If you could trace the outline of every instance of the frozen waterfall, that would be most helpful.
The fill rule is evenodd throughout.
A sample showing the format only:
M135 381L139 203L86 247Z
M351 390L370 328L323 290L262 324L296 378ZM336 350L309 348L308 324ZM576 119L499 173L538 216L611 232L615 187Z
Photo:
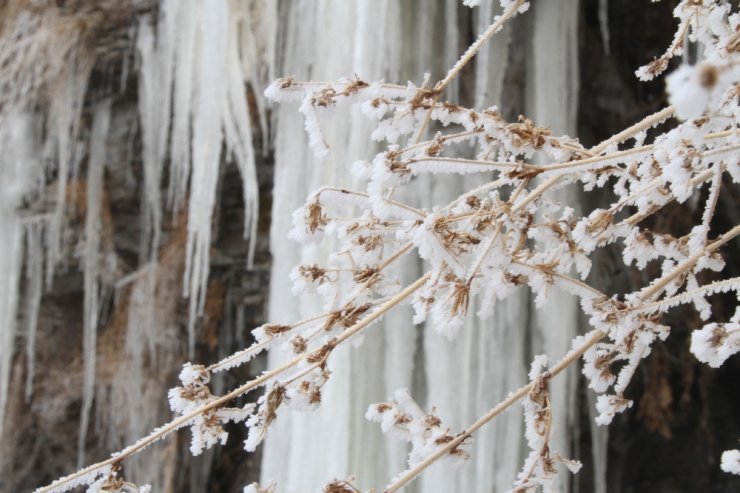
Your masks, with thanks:
M524 291L496 306L493 318L483 322L472 314L453 343L441 335L413 326L406 307L401 307L372 329L360 348L345 348L329 363L333 373L320 408L311 414L282 412L279 425L268 435L262 467L263 482L274 479L286 493L320 487L333 478L356 477L361 488L381 488L405 467L405 450L362 419L367 404L388 398L397 387L408 387L421 406L436 406L439 416L455 431L465 427L524 382L532 355L544 352L554 359L565 353L578 328L578 305L570 296L554 292L548 308L537 312ZM461 6L443 2L360 1L308 2L286 4L277 74L295 74L298 79L330 80L356 73L365 80L420 83L426 71L438 79L456 60L463 48L456 41L466 35L458 16L472 15ZM523 112L538 124L552 126L555 133L575 134L578 77L577 44L578 0L563 2L535 2L533 12L499 32L475 60L474 93L465 95L481 107L497 105L505 111ZM317 160L308 149L300 118L292 105L284 104L276 109L276 171L271 242L274 259L271 289L270 319L280 323L295 320L317 313L318 305L305 300L296 304L284 301L291 288L288 273L296 263L318 262L329 251L326 246L308 248L286 240L291 212L303 203L304 197L321 184L348 186L349 166L355 159L366 159L375 152L367 121L350 109L343 108L320 124L332 151L324 161ZM435 464L410 487L425 492L475 491L505 491L510 488L525 453L521 412L515 407L474 436L471 461L454 470L447 464ZM554 382L557 448L568 456L571 436L564 433L575 421L576 371ZM476 185L475 178L447 176L422 180L417 189L439 203ZM513 90L522 92L522 106L502 104L507 70L526 59L525 86ZM472 13L475 29L482 32L500 10L498 2L487 0ZM403 266L402 279L412 280L422 267L410 262ZM446 96L454 102L459 97L461 83L451 85ZM527 54L514 52L526 48Z

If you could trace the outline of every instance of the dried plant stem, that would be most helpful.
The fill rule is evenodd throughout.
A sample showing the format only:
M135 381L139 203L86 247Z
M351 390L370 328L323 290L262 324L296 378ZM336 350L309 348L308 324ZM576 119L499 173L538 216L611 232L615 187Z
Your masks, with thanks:
M599 154L613 144L621 142L637 133L651 127L673 115L674 111L673 107L670 106L647 117L610 138L597 145L588 151L594 154ZM512 213L517 212L534 200L560 181L561 176L552 176L537 187L512 209Z
M558 163L538 167L545 173L550 171L568 169L586 165L592 164L611 159L647 152L653 149L653 145L647 145L619 151L603 155L599 155L589 158Z
M706 254L713 252L739 234L740 234L740 224L731 229L714 241L706 246L703 250L695 254L682 262L672 271L647 287L640 292L640 300L645 301L660 293L668 284L688 270L702 257Z
M714 215L719 196L720 189L722 184L723 167L717 163L712 170L713 172L713 179L710 188L710 192L702 219L702 224L704 228L704 239L703 243L706 244L710 227L711 220Z
M456 204L472 196L477 195L490 189L499 187L507 182L507 180L499 178L499 179L490 182L462 194L440 210L440 212L444 212L448 210Z
M702 154L703 157L707 157L718 154L723 153L725 153L729 151L734 151L740 149L740 145L730 145L732 146L728 146L716 148L706 152Z
M266 383L273 378L294 367L306 358L310 353L292 359L233 390L227 394L184 415L175 419L155 430L150 434L108 459L89 466L77 472L58 480L43 488L36 490L40 493L48 492L55 488L107 466L118 463L185 425L191 420L199 415L222 406L232 400ZM408 286L380 307L343 332L336 340L337 346L359 332L423 286L431 274L427 273Z
M492 38L515 13L524 2L524 0L516 0L497 18L495 22L490 25L468 49L448 72L444 79L438 82L435 86L435 91L442 92L447 86L477 53L486 42Z
M494 232L491 236L485 249L476 261L470 275L469 276L466 284L470 286L484 260L487 256L495 243L500 233L501 229L501 224L497 222L496 228Z
M438 82L435 86L433 90L434 95L432 100L432 104L426 112L424 120L418 131L414 140L414 145L418 145L431 119L432 111L436 104L437 100L442 92L476 54L485 43L498 32L506 21L513 16L524 0L518 0L508 8L495 22L490 25L468 49L448 72L444 79Z
M207 367L206 370L210 372L218 371L220 367L227 365L234 360L239 358L248 353L255 351L259 352L269 344L270 340L266 340L260 343L256 343L240 351L239 351L224 359ZM324 313L304 319L290 324L291 329L293 329L329 316L332 312L324 312Z
M518 265L534 270L538 270L544 274L557 278L560 280L570 283L584 290L592 292L596 298L604 295L605 294L593 287L579 280L564 274L559 273L553 270L546 270L536 265L534 265L524 262L513 260L512 263Z
M500 162L493 161L458 158L442 157L429 157L416 158L405 161L409 164L413 164L417 162L433 162L450 163L464 165L472 165L507 168L514 168L523 164L527 169L541 170L543 167L528 164L526 163Z
M418 145L420 142L431 120L432 111L436 104L437 100L439 97L439 93L436 93L433 99L433 103L427 111L426 111L424 120L418 131L414 140L414 145Z
M353 195L367 199L370 197L368 193L355 191L347 189L327 186L320 189L316 194L317 198L325 191L331 191L349 195ZM388 203L423 217L427 215L422 211L406 204L392 200L388 196L384 200Z
M527 163L498 162L496 161L441 157L415 158L407 161L408 165L418 162L442 162L463 165L474 165L504 168L513 168L523 165L525 169L529 169L540 172L544 174L549 172L575 168L617 158L648 152L654 150L654 145L651 144L606 154L594 156L587 158L564 162L560 162L544 165L535 165ZM707 157L723 152L734 150L740 147L740 146L733 145L719 148L703 153L702 156ZM726 131L715 134L708 134L703 138L708 139L725 137L729 135Z
M641 195L651 191L664 183L659 176L642 188L629 195L613 205L609 210L611 213L615 213ZM720 178L726 167L720 162L715 167L708 169L689 180L689 185L693 187L708 180L711 176L719 174ZM671 199L660 205L655 205L647 211L637 213L625 220L625 224L635 224L644 218L653 214L658 210L674 200L676 196L671 196ZM713 214L713 205L708 214ZM714 200L716 206L716 196Z
M404 474L385 489L383 493L392 493L397 491L417 476L430 465L459 445L466 439L487 423L525 396L531 389L533 381L511 393L508 397L486 413L451 441L438 449ZM740 233L740 226L736 226L710 244L702 251L696 254L677 266L673 271L662 278L640 294L640 300L645 301L661 290L672 280L693 266L704 254L713 252L736 236ZM551 377L557 375L579 359L586 351L605 337L606 333L598 328L589 333L585 341L579 346L570 351L546 373Z
M453 134L445 135L444 140L447 141L454 141L459 138L472 137L472 136L481 134L483 130L474 130L472 131L464 131L457 133ZM403 154L413 150L431 145L435 141L431 140L427 140L429 141L419 142L408 146L398 151L399 155L403 155Z
M207 370L213 372L250 352L259 352L271 342L267 340L260 343L256 343L222 360L207 367ZM395 252L387 258L378 266L376 275L367 280L360 286L361 290L368 288L376 278L377 275L392 263L410 250L414 245L410 242L405 244ZM329 316L333 313L329 311L321 314L304 319L290 324L291 330L296 328ZM344 308L348 308L360 294L358 292L349 302L344 305Z
M341 335L337 337L337 344L341 343L360 331L383 315L389 310L397 305L402 301L419 289L425 284L431 275L431 273L427 273L415 281L393 297L387 302L351 327L344 331Z
M592 148L589 151L595 154L599 154L612 145L623 141L644 130L646 130L674 115L675 109L671 106L669 106L653 114L646 117L639 122L629 127Z
M722 291L740 283L740 276L719 281L717 281L677 295L649 303L645 303L638 306L628 308L627 311L648 312L661 307L668 307L672 304L686 302L697 296L706 295Z
M581 152L592 154L600 152L610 145L620 142L647 128L671 116L673 112L673 107L667 107L619 133L613 137L601 143L590 150ZM441 210L445 211L455 204L469 197L503 185L506 180L500 178L464 193ZM731 136L735 131L728 130L705 135L704 139L715 139ZM711 171L708 170L694 177L690 182L692 186L700 182L706 181L711 175ZM655 211L644 213L637 213L625 221L631 224L636 224ZM452 217L456 219L463 219L469 217L472 213L463 213ZM544 187L542 191L554 185L557 177L550 177L553 182ZM611 155L599 156L599 160L616 156ZM549 168L560 163L542 166L542 168ZM527 197L527 204L537 196ZM654 209L659 210L664 204ZM706 152L705 157L712 154ZM577 161L572 161L564 164L569 164Z
M413 141L415 146L419 144L429 124L433 110L441 93L477 53L480 49L494 34L498 32L506 21L511 18L525 0L518 0L493 23L487 29L468 49L448 72L445 78L437 83L433 90L434 95L432 99L432 104L426 112L424 119Z
M630 225L636 225L645 218L650 216L663 207L675 200L675 196L671 196L669 200L662 204L657 204L645 211L638 212L627 218L623 222ZM708 169L694 177L689 181L689 185L692 187L709 179L713 174L713 169ZM721 167L724 171L724 166ZM635 193L642 193L640 191Z
M385 488L384 493L393 493L397 491L421 473L421 472L438 459L459 445L481 427L500 414L513 404L523 397L530 391L532 385L531 383L518 389L512 393L503 401L482 416L464 431L449 442L435 451L389 486Z

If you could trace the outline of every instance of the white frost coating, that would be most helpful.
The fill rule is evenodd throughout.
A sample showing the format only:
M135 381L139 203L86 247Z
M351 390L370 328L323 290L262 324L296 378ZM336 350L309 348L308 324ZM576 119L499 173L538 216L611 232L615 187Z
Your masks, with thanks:
M721 467L723 471L734 474L740 475L740 450L735 449L723 452L721 459Z
M414 400L406 389L399 389L394 392L393 398L388 401L369 405L364 417L369 421L379 423L383 433L411 443L412 447L409 454L408 463L409 468L415 467L427 457L453 438L451 431L436 414L434 410L426 414ZM455 458L457 462L467 460L470 456L465 448L473 441L469 438L444 456L448 459Z
M83 324L83 397L78 448L78 465L84 463L85 441L94 394L96 358L96 345L98 324L100 292L101 288L99 263L103 192L103 172L106 156L106 141L110 125L111 99L106 99L97 104L94 111L91 136L86 185L86 196L85 239L82 260L84 275Z
M276 484L274 481L270 481L266 487L262 488L259 483L253 483L244 487L243 493L276 493Z
M666 87L669 97L669 101L675 108L677 116L684 120L688 120L698 118L704 111L709 101L709 92L701 85L700 78L700 71L696 66L682 65L666 77Z
M720 367L726 359L740 351L740 323L732 322L727 324L710 323L706 325L700 330L696 330L692 333L690 350L698 359L714 368Z
M106 477L111 471L111 466L102 466L102 467L95 469L84 474L75 473L68 476L60 478L45 489L45 493L63 493L72 489L78 486L89 485L93 484L97 478L101 476ZM42 489L40 488L33 493L37 493ZM71 477L77 475L74 479L67 479ZM54 486L58 484L60 486Z
M28 114L21 111L0 115L0 147L3 151L0 155L0 182L3 188L0 198L0 229L3 233L0 237L0 432L3 426L5 409L8 396L11 365L14 345L18 299L18 282L21 274L22 258L23 227L16 211L24 196L33 186L34 172L39 168L33 152L36 146L32 117Z
M103 477L91 484L86 491L86 493L150 493L152 489L150 485L144 485L140 487L128 482L124 482L120 484L120 487L113 486L107 477Z

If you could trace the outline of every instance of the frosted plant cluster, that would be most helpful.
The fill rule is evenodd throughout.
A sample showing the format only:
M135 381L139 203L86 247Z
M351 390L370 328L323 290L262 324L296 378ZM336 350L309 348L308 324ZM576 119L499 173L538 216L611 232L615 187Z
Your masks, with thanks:
M398 389L390 401L373 404L368 409L364 417L370 421L380 423L383 432L411 443L412 447L409 456L408 463L410 467L414 467L441 445L451 442L456 437L449 433L449 429L444 427L442 421L433 411L425 414L410 395L407 389ZM464 449L464 445L470 440L466 436L462 443L454 447L450 452L449 457L465 460L469 457L469 453Z
M561 461L573 474L581 469L581 462L566 459L551 450L549 440L552 427L552 411L548 389L549 374L545 370L547 366L547 356L539 355L533 362L529 377L532 382L530 391L522 401L526 426L525 436L531 451L527 458L514 486L514 491L521 492L536 489L539 485L546 491L550 490L553 477L557 472L556 464Z
M671 331L662 316L677 305L692 304L706 325L692 334L691 350L699 360L716 367L740 350L738 309L729 321L716 320L709 297L738 298L739 278L720 278L725 264L720 248L740 233L740 225L721 232L709 230L723 185L740 182L738 127L739 58L738 16L727 4L683 0L674 11L679 24L674 41L663 56L637 71L639 78L650 79L667 70L670 60L683 52L686 42L695 43L704 55L700 64L678 66L665 78L671 104L589 149L575 138L557 135L525 117L508 122L495 107L472 109L441 99L445 88L507 20L527 10L528 2L504 0L504 11L439 82L401 85L365 81L356 75L332 83L304 82L289 76L274 81L264 93L273 102L298 102L313 151L320 157L332 151L320 126L338 104L358 104L365 116L378 122L371 138L387 145L381 153L347 166L366 185L361 191L325 186L314 191L293 215L292 240L313 244L332 237L337 247L324 264L297 265L291 275L295 294L309 293L322 298L326 312L289 324L266 324L254 330L255 344L209 367L187 363L181 374L182 386L169 391L170 405L179 417L108 460L89 467L38 491L65 491L72 484L87 483L151 443L182 427L191 428L193 454L227 439L221 423L230 420L247 424L246 450L254 451L286 407L305 412L321 404L322 388L331 376L327 363L337 347L373 336L370 326L396 305L411 304L418 322L454 340L467 316L490 317L496 303L520 289L529 289L541 308L555 289L576 296L593 330L572 340L572 350L550 367L544 357L535 358L528 382L463 430L452 433L433 412L424 413L406 390L398 390L388 402L371 404L365 417L380 424L381 430L411 443L408 466L383 489L395 493L439 458L467 458L466 448L476 431L521 399L530 453L512 489L520 493L550 485L560 463L576 473L581 464L558 455L550 446L552 415L548 382L571 365L583 361L583 374L597 395L597 424L606 425L632 404L624 393L640 363ZM620 250L624 264L642 270L655 265L659 274L637 291L618 296L602 292L587 283L593 252L610 244ZM493 179L445 204L427 203L416 178L427 173L458 174L484 173ZM280 364L222 396L212 395L208 385L211 374L237 367L268 348L285 356ZM677 237L652 231L642 222L668 203L703 200L703 218L687 234ZM562 188L601 189L615 197L610 206L579 214L545 193ZM404 286L387 268L408 254L425 260L426 270L416 281ZM230 401L260 387L265 390L254 407L226 408ZM322 491L357 492L350 479L334 479ZM725 452L721 468L737 474L737 450ZM458 157L471 146L477 151L474 159ZM251 484L244 491L274 491Z

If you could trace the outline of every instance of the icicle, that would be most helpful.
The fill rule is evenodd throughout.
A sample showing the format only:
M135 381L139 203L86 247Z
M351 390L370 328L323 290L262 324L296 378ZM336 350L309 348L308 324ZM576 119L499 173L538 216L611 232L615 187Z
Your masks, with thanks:
M47 120L47 132L49 136L45 145L45 161L50 162L57 177L54 201L55 206L49 227L47 238L47 265L46 278L47 286L51 286L55 267L61 259L61 249L65 226L65 212L68 192L67 185L71 173L76 167L75 163L79 160L78 143L80 119L90 73L94 60L73 51L67 67L51 85L50 104Z
M574 134L576 130L578 91L578 50L577 33L579 12L577 0L569 0L560 2L542 2L533 5L534 27L531 63L528 67L527 81L531 98L528 102L527 116L539 124L551 126L555 134ZM577 298L556 289L551 295L545 308L535 313L535 327L534 352L544 352L553 360L568 352L579 325L579 310ZM553 447L565 456L572 456L571 438L567 433L576 418L574 414L578 375L574 368L569 368L564 376L550 383L553 411ZM579 209L569 190L559 190L551 193L554 199ZM562 491L567 491L567 483L556 485ZM554 482L560 483L563 478L557 477Z
M458 16L458 2L446 2L444 15L446 19L444 25L445 31L444 54L444 64L451 67L457 60L460 54L459 41ZM459 94L460 86L459 79L454 79L447 88L445 96L449 101L459 101Z
M331 359L332 379L327 383L324 404L312 415L286 413L267 439L263 457L262 478L274 478L288 492L323 486L328 478L355 475L362 482L361 487L379 486L405 468L405 451L395 444L378 437L379 433L356 421L366 405L384 397L394 389L419 383L420 397L439 405L440 414L454 430L464 427L526 380L526 366L523 360L528 310L526 294L506 301L496 308L494 327L484 326L471 315L453 344L436 334L424 334L424 346L414 359L417 333L409 324L412 314L405 306L387 314L382 327L376 327L360 348L339 352ZM314 77L329 80L355 72L367 81L383 75L387 81L419 80L424 72L443 73L449 67L435 55L444 52L444 39L434 35L444 29L451 40L460 36L455 25L447 26L444 6L433 1L420 10L414 8L414 3L351 1L351 6L339 1L324 4L299 4L288 11L282 67L276 72L295 74L298 79ZM285 294L291 292L288 273L298 263L313 263L332 246L307 248L285 240L292 211L302 204L305 196L318 186L343 180L346 162L371 157L375 151L366 145L370 131L361 115L347 123L343 113L321 121L326 140L334 144L327 161L318 166L306 147L306 138L294 105L284 104L277 108L276 171L272 236L271 321L286 322L315 314L317 308L305 300L296 306L285 306ZM473 442L471 462L457 471L433 467L418 479L419 492L490 491L492 483L498 492L509 488L520 466L522 424L519 416L508 412L496 426L482 429ZM424 186L438 203L471 187L476 179L425 177ZM491 83L486 100L496 103L501 86ZM401 279L417 275L418 265L407 265L401 272ZM497 72L507 57L492 57L488 70ZM410 46L414 53L401 72L400 57ZM415 17L412 29L398 23L412 11ZM348 44L351 39L354 59L344 58L348 53L335 47ZM378 374L378 362L383 362L382 379L366 379L367 373ZM307 467L306 456L317 457L320 462ZM383 461L367 461L368 453L382 456ZM294 29L298 26L317 26L316 30ZM336 56L323 57L327 49ZM505 40L496 38L493 45ZM307 156L296 162L296 156Z
M78 447L78 462L80 467L84 461L85 441L94 394L96 358L96 344L99 312L100 288L99 256L100 252L101 214L103 187L103 172L106 154L106 142L110 124L111 101L107 98L96 105L93 117L86 185L85 239L82 262L84 271L83 344L83 399Z
M238 50L240 54L239 65L244 76L245 82L249 85L256 95L271 82L275 79L273 72L274 67L272 62L275 58L276 36L278 17L278 4L274 2L252 2L235 13L233 17L238 21L238 30L235 31ZM258 96L252 102L256 108L262 132L262 147L263 155L267 155L269 148L268 115L266 109L266 102L263 98Z
M204 2L200 28L200 56L195 87L195 106L193 116L192 159L192 170L188 219L188 237L186 253L185 292L189 297L189 314L188 331L189 351L192 355L195 339L194 330L197 317L204 309L209 269L209 255L211 240L211 219L216 197L216 191L221 153L222 131L222 117L227 101L227 88L224 74L228 44L229 14L227 1L219 0L215 2Z
M0 431L2 430L9 389L9 382L15 337L16 320L19 297L19 278L21 274L23 229L16 210L20 205L25 194L33 187L35 175L39 162L34 152L37 145L31 116L23 111L0 115L0 147L3 151L0 155L0 181L3 185L0 195L0 271Z
M608 56L610 53L610 41L609 18L609 9L608 0L599 0L598 7L598 16L601 36L604 50L604 54Z
M475 59L475 75L476 79L475 92L475 108L484 108L493 104L499 104L508 62L510 38L510 28L508 23L489 45L484 47ZM483 32L490 24L495 15L499 15L502 11L499 2L492 0L483 0L475 11L477 15L477 32ZM490 67L497 67L493 71Z
M168 195L168 203L173 210L173 217L177 217L186 195L188 180L190 174L191 152L193 90L194 67L196 55L196 45L198 32L199 4L195 2L180 2L180 7L177 13L177 28L175 47L175 67L173 97L173 106L170 155L170 173Z
M360 348L339 348L328 363L334 374L323 390L323 405L313 413L286 413L280 417L281 423L270 431L265 444L262 467L263 478L275 478L282 491L301 491L323 487L329 479L354 474L366 486L381 484L404 468L406 452L401 444L386 440L376 428L361 418L368 403L380 400L397 387L410 387L415 330L408 325L408 330L388 331L376 326ZM289 273L297 263L314 263L330 251L331 245L305 248L285 238L291 225L291 212L304 203L306 196L320 185L330 183L340 186L352 186L353 180L345 165L360 157L370 157L378 150L369 139L373 126L356 108L338 107L321 123L324 136L332 146L329 156L320 164L308 149L302 118L296 116L296 105L282 104L275 108L276 166L271 244L274 261L271 278L270 320L284 322L316 314L316 306L306 300L299 303L285 303L290 287ZM330 1L290 3L280 29L285 29L283 52L277 55L285 65L276 70L277 74L290 73L299 78L321 77L329 80L356 74L364 80L401 80L399 52L403 3L392 1L363 0L352 2ZM410 320L410 313L402 311L388 314L393 320ZM371 367L374 374L387 376L371 379L357 377L367 374ZM367 454L377 452L384 460L367 461ZM307 455L316 458L312 466L305 462ZM271 354L272 363L278 362L278 354Z
M152 59L165 67L151 68L153 72L163 71L158 79L161 85L152 95L153 99L169 100L174 93L171 145L171 164L168 201L176 212L181 207L190 179L190 188L184 293L189 299L188 339L191 354L194 348L195 324L204 307L208 279L212 213L216 202L216 192L223 146L236 162L244 182L245 222L245 237L250 238L248 259L251 267L257 220L257 183L248 106L244 86L247 76L243 73L238 44L238 26L244 19L237 6L225 0L201 3L166 0L163 6L164 15L170 17L158 26L157 50L162 50L162 60ZM153 143L157 153L152 160L152 197L156 196L156 207L159 207L158 185L161 174L155 169L164 157L169 121L168 117L152 124L160 138ZM142 55L153 50L152 34L144 26L139 39ZM146 121L149 109L142 108L142 122ZM174 63L174 90L172 94L173 77L172 63Z
M156 34L150 16L145 16L140 19L137 46L141 61L139 81L139 109L141 128L143 169L144 173L142 217L143 227L140 256L141 261L151 261L157 254L161 227L162 205L160 190L163 166L167 150L167 141L170 125L170 114L176 29L177 11L178 2L164 0L157 23Z
M256 243L256 234L258 211L258 193L255 162L249 112L244 110L248 108L244 83L245 79L239 61L239 50L235 20L229 30L227 58L225 71L227 79L226 96L227 100L224 109L223 119L225 143L228 149L233 155L243 180L243 198L245 206L245 214L244 235L248 240L247 258L248 268L252 267Z
M599 413L596 410L596 401L597 395L593 392L586 392L588 406L589 420L589 428L591 435L593 467L594 481L593 493L607 493L607 476L609 428L605 426L601 426L596 423L596 419Z
M26 275L25 310L27 369L25 394L27 403L31 399L33 390L33 383L35 368L35 346L39 311L43 286L43 244L44 224L40 221L33 221L26 224L25 230L26 238Z

